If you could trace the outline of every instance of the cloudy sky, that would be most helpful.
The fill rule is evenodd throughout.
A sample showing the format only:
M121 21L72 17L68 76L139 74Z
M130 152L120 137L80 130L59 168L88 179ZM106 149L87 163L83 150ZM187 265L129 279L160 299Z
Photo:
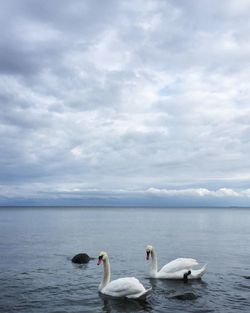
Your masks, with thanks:
M0 1L0 204L56 204L187 205L250 205L250 34L250 0L119 0L55 0L51 1L17 0Z

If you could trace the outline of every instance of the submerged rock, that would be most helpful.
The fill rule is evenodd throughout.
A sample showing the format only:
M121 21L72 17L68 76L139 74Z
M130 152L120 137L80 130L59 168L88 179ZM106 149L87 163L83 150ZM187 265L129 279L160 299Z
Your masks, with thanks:
M242 276L246 279L250 279L250 276Z
M198 296L191 292L187 292L183 293L177 293L170 296L170 298L174 298L180 300L194 300L198 298Z
M89 254L84 253L80 253L76 255L70 260L74 263L79 264L84 264L89 262L91 258L87 255Z

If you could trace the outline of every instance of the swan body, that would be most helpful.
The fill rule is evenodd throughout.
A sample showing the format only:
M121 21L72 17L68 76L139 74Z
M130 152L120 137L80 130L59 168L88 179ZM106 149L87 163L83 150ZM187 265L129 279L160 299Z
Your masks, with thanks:
M195 259L189 258L178 258L170 262L165 265L158 271L157 257L153 247L154 246L148 245L146 249L147 257L148 260L151 255L152 261L150 273L150 277L154 278L163 279L187 279L187 272L188 274L188 279L198 279L202 277L207 270L207 269L206 265L199 269L193 269L194 267L198 265L198 263ZM191 273L188 272L191 271Z
M110 275L111 277L109 258L107 252L101 252L98 259L98 265L103 262L104 266L104 273L102 281L98 288L100 293L110 296L115 297L123 297L131 299L136 299L145 297L149 293L152 288L146 289L144 287L139 280L133 277L129 277L121 278L114 280L110 282Z

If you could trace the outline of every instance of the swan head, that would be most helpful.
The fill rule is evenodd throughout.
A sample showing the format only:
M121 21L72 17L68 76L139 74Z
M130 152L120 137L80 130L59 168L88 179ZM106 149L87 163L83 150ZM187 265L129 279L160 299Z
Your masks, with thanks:
M152 257L153 246L151 245L147 245L146 250L146 259L149 260L150 255Z
M108 259L108 255L107 252L101 251L98 258L98 262L97 265L99 265L103 262L101 261L106 261Z

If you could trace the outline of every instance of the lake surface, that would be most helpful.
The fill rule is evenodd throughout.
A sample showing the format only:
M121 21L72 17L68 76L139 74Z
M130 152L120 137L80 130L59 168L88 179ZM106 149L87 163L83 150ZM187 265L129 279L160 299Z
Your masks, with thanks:
M249 312L250 304L250 235L250 209L209 209L205 208L195 209L185 208L181 209L145 208L0 208L0 312L42 312L71 312L216 312ZM128 276L136 276L146 287L153 286L151 297L145 301L129 301L104 298L99 295L97 289L103 275L103 266L96 266L97 260L90 261L87 265L79 266L73 265L70 260L76 253L85 252L96 259L101 250L108 251L110 258L112 279ZM166 263L178 257L194 257L202 264L208 263L208 272L204 275L202 280L185 283L181 281L153 280L148 278L150 264L145 259L145 248L148 243L153 244L157 253L160 267Z

